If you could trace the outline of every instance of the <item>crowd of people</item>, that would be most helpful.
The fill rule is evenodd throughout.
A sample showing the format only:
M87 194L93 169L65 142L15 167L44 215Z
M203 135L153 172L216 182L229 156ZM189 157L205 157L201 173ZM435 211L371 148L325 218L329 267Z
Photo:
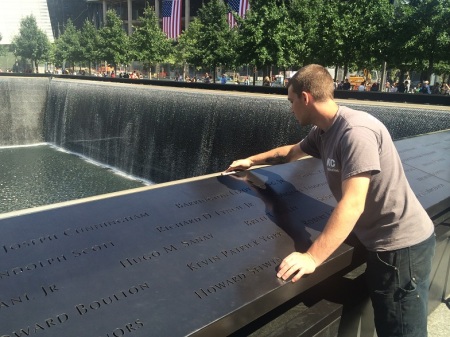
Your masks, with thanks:
M387 81L382 89L383 92L402 93L411 93L413 94L418 93L423 94L446 95L450 95L450 87L448 83L443 83L435 82L434 85L430 85L429 81L425 81L421 82L414 86L412 85L410 80L408 79L402 82L392 82ZM363 81L362 83L352 86L348 79L341 81L335 81L334 86L336 90L346 90L369 91L380 91L380 84L377 82L367 82Z
M184 78L182 74L175 73L174 80L178 82L199 83L204 83L209 84L214 82L213 76L206 72L204 76L197 76L195 75L191 77L187 74ZM236 79L230 77L225 74L222 74L215 80L221 84L233 83L240 84L249 85L250 81L248 76L243 78L238 75L234 78Z
M431 86L429 81L418 82L416 86L412 86L410 80L406 80L403 82L395 82L391 84L388 80L386 83L384 92L389 92L412 93L430 94L441 95L450 95L450 86L446 83L442 83L436 82Z
M417 87L413 89L416 91L414 92L419 92L429 94L433 94L450 95L450 87L448 83L444 83L440 84L437 82L432 86L430 88L428 80L423 83L419 83Z
M386 81L384 88L381 88L381 91L385 92L412 93L430 94L441 95L450 95L450 87L448 83L441 83L437 82L432 85L430 85L429 81L425 81L414 86L413 87L410 80L408 79L402 82L395 82L391 84L389 81ZM335 90L345 90L368 91L376 92L380 91L380 82L364 81L353 86L347 78L342 81L335 81L334 86ZM186 82L192 82L213 83L213 78L207 72L204 77L198 78L195 76L191 78L188 75L184 80ZM262 86L273 87L276 80L274 77L265 76L262 82ZM229 78L223 73L219 78L220 84L225 84L233 80ZM244 80L240 81L241 80L233 81L239 84L244 84L249 85L250 83L248 76ZM183 76L177 74L176 81L183 81Z
M387 81L381 91L383 92L421 94L446 95L450 95L450 84L443 82L444 83L435 82L432 86L428 80L413 85L410 79L393 82ZM377 82L365 81L355 84L350 82L348 77L341 81L338 80L334 81L334 90L372 91L376 92L380 91L380 83ZM102 77L140 79L144 78L143 74L139 71L125 72L101 71L90 74L92 76ZM194 83L214 83L213 77L208 72L203 76L197 77L195 74L192 78L187 74L184 78L182 74L176 73L174 80L176 81ZM243 77L237 76L235 80L229 77L225 73L218 77L220 84L225 84L231 82L239 84L250 85L249 77ZM87 75L85 70L78 71L73 70L56 68L53 73L57 74L78 75ZM262 82L262 86L275 86L276 78L274 77L265 76ZM286 86L287 79L282 84L281 86ZM5 72L14 72L9 69ZM0 73L4 71L0 68ZM161 77L165 78L166 76Z

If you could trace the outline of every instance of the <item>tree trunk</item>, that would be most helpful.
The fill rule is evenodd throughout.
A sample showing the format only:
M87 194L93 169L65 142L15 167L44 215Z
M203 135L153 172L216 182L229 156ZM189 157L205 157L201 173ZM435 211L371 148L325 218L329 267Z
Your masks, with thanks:
M432 52L429 59L429 66L427 70L427 80L430 80L431 78L432 73L433 75L434 69L434 57Z
M266 76L270 78L270 71L271 67L270 65L266 65L262 67L263 71L263 75L262 77L264 82L264 79Z

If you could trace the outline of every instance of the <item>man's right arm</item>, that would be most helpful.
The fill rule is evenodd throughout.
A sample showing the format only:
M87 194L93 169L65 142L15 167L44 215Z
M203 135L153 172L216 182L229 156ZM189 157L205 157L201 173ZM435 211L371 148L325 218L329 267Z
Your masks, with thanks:
M293 161L301 158L307 156L305 152L301 150L299 143L291 145L288 145L276 148L263 153L257 154L244 159L240 159L235 161L229 166L225 172L237 171L249 169L253 166L258 165L272 165L285 163Z

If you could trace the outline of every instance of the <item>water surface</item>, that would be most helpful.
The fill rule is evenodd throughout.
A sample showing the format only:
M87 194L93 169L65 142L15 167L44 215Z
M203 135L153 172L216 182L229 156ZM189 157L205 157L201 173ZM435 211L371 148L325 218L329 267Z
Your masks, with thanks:
M2 213L39 206L119 191L149 185L144 181L138 180L124 175L120 175L118 171L90 162L77 155L61 151L54 147L47 144L40 144L35 146L13 147L0 147L0 213Z

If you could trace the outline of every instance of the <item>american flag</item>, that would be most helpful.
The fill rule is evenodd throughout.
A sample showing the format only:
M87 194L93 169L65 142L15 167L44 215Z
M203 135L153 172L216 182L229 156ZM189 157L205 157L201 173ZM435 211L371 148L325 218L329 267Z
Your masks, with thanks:
M182 0L163 0L162 8L163 24L163 31L167 36L169 38L173 39L177 39L181 32L181 18Z
M241 18L245 17L245 13L249 8L249 0L229 0L227 1L229 9L228 16L228 21L230 28L232 28L236 25L236 21L232 13L233 12L237 13Z

